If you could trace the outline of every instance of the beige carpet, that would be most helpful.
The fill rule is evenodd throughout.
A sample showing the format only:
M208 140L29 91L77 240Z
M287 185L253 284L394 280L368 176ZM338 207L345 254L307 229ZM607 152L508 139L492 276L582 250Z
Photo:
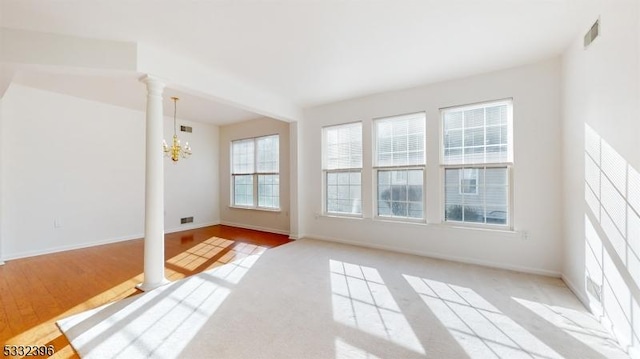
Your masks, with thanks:
M584 308L561 280L314 240L301 240L244 258L153 291L59 321L59 326L83 358L380 358L627 358L620 348Z

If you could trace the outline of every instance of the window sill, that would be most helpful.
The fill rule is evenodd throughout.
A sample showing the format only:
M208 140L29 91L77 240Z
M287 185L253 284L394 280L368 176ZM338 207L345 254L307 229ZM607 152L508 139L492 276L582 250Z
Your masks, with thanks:
M233 209L248 210L257 211L268 212L277 213L281 213L281 209L279 208L269 209L271 208L253 207L236 206L230 205L232 206L228 206L228 208Z
M337 214L339 213L325 213L319 214L318 212L315 216L316 219L321 218L342 219L350 219L361 220L365 218L361 215Z
M525 238L525 231L518 231L514 229L509 226L497 225L485 225L444 222L445 221L438 223L433 223L432 225L443 228L451 229L464 230L477 231L494 233L503 234L510 236L521 238Z
M396 223L400 224L421 225L427 225L426 219L416 219L404 218L392 217L376 216L372 219L377 222Z
M456 228L469 229L474 229L495 231L506 232L516 232L508 225L491 224L473 223L457 222L447 221L443 221L437 224L444 226Z

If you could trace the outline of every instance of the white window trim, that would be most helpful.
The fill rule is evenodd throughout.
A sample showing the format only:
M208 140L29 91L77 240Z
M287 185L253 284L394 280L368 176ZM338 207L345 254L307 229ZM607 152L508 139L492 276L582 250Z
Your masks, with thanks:
M363 219L365 210L364 205L364 200L363 196L364 194L362 181L364 169L364 121L352 121L348 122L323 126L321 129L321 159L322 177L321 182L322 186L321 193L321 214L323 217L334 218L359 219ZM361 127L362 139L361 137L362 152L361 157L363 160L362 166L360 167L333 169L326 169L327 165L325 155L326 148L325 135L325 129L328 128L341 126L354 125L359 123ZM361 204L361 213L333 212L328 211L327 182L327 173L338 173L340 172L360 172L361 184L360 202Z
M440 224L445 226L456 227L461 227L478 228L496 230L511 232L514 230L513 219L513 165L501 163L499 164L460 165L455 165L441 166L440 171L441 169L440 177L442 185L440 187L440 197L441 201L440 206ZM480 169L485 168L506 168L507 172L507 182L508 186L507 197L507 203L508 207L507 212L507 224L482 223L455 221L449 221L445 220L446 216L445 187L445 170L448 169L476 168Z
M370 121L372 141L371 141L372 153L371 151L372 163L373 189L372 193L373 199L372 218L376 221L386 221L412 223L426 224L428 216L427 213L427 206L426 195L427 189L426 185L427 171L427 117L425 111L413 112L374 118ZM421 114L424 118L424 126L425 131L423 139L423 150L424 154L423 159L424 163L419 165L397 166L379 166L377 162L377 153L378 147L376 121L397 117L409 116ZM380 216L378 213L378 172L389 170L413 170L419 169L423 170L422 197L423 218L417 218L393 216Z
M483 165L489 165L509 163L509 164L513 165L514 150L513 133L513 98L505 98L503 99L495 100L484 102L478 102L466 105L457 105L440 108L439 129L438 137L439 139L439 163L443 166L455 166L453 165L444 165L444 127L443 118L444 112L454 109L461 111L465 111L497 105L507 105L508 116L507 120L508 132L507 134L508 138L508 143L512 144L510 153L506 162L490 163L480 163ZM471 166L469 163L467 167Z
M364 209L362 204L363 202L362 193L363 195L362 186L362 176L363 168L349 168L347 169L335 169L329 170L323 169L322 174L322 212L323 216L330 217L362 218L363 218ZM361 177L361 200L360 198L361 206L361 213L336 212L332 212L328 210L327 184L327 174L332 173L341 173L343 172L359 172Z
M515 145L513 141L513 98L505 98L503 99L479 102L463 105L457 105L440 108L439 129L438 135L439 139L440 177L439 195L440 201L440 225L451 227L504 231L513 232L515 227L514 214L514 205L513 196L514 190L513 173ZM507 110L508 142L510 149L507 162L490 163L460 164L450 165L444 164L444 112L454 109L460 111L464 111L488 107L498 105L507 105ZM456 168L498 168L501 167L507 167L507 182L508 186L507 197L507 224L479 223L456 221L446 221L445 169Z
M257 159L258 151L257 140L264 137L278 136L278 146L280 146L280 133L274 133L272 134L264 135L253 137L234 139L230 141L230 167L231 171L230 192L230 203L229 208L250 210L254 210L270 212L281 212L281 202L280 189L279 190L278 199L279 207L269 207L259 206L258 189L258 175L276 175L280 176L280 172L255 172L257 167ZM246 140L254 140L254 173L233 173L233 143L237 141L243 141ZM253 176L253 192L254 206L235 205L235 176ZM278 157L278 170L280 167L280 160ZM278 153L280 156L280 152L278 148Z

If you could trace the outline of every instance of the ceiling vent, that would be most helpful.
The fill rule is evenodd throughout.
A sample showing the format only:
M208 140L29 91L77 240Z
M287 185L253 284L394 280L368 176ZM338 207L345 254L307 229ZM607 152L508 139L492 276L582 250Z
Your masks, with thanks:
M599 27L599 18L592 26L589 31L585 34L584 39L584 47L587 48L599 35L600 30Z

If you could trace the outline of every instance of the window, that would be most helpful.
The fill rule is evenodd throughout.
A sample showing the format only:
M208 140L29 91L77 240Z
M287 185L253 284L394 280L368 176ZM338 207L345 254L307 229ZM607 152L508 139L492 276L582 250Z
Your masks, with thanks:
M442 163L444 168L444 212L445 221L486 224L510 225L510 171L513 163L512 154L512 102L508 100L446 109L442 111L443 133Z
M374 156L374 165L376 173L376 190L377 216L394 218L415 219L424 219L424 193L425 139L425 126L426 118L424 113L411 114L378 119L374 120L375 151Z
M361 189L362 163L362 123L352 123L323 128L323 167L325 187L325 213L333 214L362 215Z
M279 209L280 205L279 200L279 135L268 136L232 141L231 147L232 151L232 202L233 206L271 209Z

